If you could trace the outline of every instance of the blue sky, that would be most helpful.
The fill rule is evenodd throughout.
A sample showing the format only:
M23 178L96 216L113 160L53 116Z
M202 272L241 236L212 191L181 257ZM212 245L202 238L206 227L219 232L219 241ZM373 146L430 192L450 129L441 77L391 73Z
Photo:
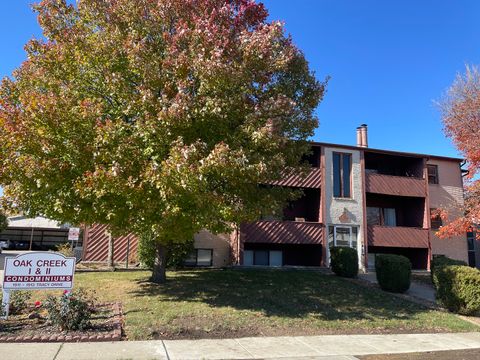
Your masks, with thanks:
M327 94L317 111L321 124L313 139L320 141L355 144L355 127L362 123L369 124L370 147L454 156L458 153L443 134L438 111L433 104L451 83L456 73L463 71L465 63L479 64L480 57L478 16L480 11L480 1L412 0L264 0L272 18L285 21L287 29L300 49L302 49L319 79L331 76ZM31 36L40 36L40 30L29 7L32 0L0 1L0 77L8 75L25 57L23 46Z

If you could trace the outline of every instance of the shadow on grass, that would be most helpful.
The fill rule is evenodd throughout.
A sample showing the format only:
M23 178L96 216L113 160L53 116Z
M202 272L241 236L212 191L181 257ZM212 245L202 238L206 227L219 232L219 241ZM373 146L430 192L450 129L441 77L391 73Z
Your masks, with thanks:
M213 307L231 307L241 311L263 312L266 316L274 316L292 318L314 318L320 320L409 320L417 314L429 311L419 305L413 304L377 290L360 286L337 277L310 271L247 270L199 270L197 271L182 271L174 273L165 284L160 285L144 281L138 281L139 289L135 290L132 295L142 297L154 297L163 302L190 302L203 303Z

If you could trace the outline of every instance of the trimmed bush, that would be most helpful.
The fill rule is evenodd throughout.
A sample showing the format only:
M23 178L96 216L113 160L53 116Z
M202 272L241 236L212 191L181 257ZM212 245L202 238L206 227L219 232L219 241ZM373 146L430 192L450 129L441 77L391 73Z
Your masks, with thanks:
M410 288L411 274L411 264L408 258L399 255L387 254L376 255L375 264L377 281L382 289L386 291L398 293L406 292Z
M446 266L465 266L467 265L464 261L456 260L447 257L443 255L434 255L433 259L431 263L431 274L432 282L435 288L438 289L439 283L437 277L436 272Z
M352 248L346 247L331 247L330 250L331 267L333 272L337 275L342 277L353 278L358 275L358 257L357 250Z
M451 265L449 266L442 266L435 271L435 275L437 283L437 299L450 311L465 315L476 315L480 314L480 270L466 266Z

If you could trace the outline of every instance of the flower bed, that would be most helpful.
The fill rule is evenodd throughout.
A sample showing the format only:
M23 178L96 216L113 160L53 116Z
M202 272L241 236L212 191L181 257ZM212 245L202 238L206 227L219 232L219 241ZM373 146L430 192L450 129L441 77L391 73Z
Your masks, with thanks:
M95 312L91 320L91 324L82 331L78 330L74 331L62 331L48 322L46 318L40 314L39 317L30 318L28 314L24 314L11 316L6 320L0 320L0 342L20 343L33 342L87 342L118 341L122 340L123 316L122 308L120 303L103 303L95 305Z

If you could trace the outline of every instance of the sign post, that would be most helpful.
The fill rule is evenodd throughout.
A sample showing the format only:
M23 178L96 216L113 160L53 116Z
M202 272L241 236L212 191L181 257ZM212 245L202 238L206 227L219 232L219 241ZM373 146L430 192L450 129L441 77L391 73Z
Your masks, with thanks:
M35 290L62 289L71 290L73 287L73 281L75 270L76 259L72 257L66 257L59 253L51 252L30 252L13 257L9 257L5 258L4 274L2 283L3 297L2 303L5 310L6 317L8 317L10 292L17 290Z
M72 227L73 228L69 228L68 237L68 241L71 241L71 247L73 250L73 245L74 241L78 242L79 238L80 230L80 228Z

